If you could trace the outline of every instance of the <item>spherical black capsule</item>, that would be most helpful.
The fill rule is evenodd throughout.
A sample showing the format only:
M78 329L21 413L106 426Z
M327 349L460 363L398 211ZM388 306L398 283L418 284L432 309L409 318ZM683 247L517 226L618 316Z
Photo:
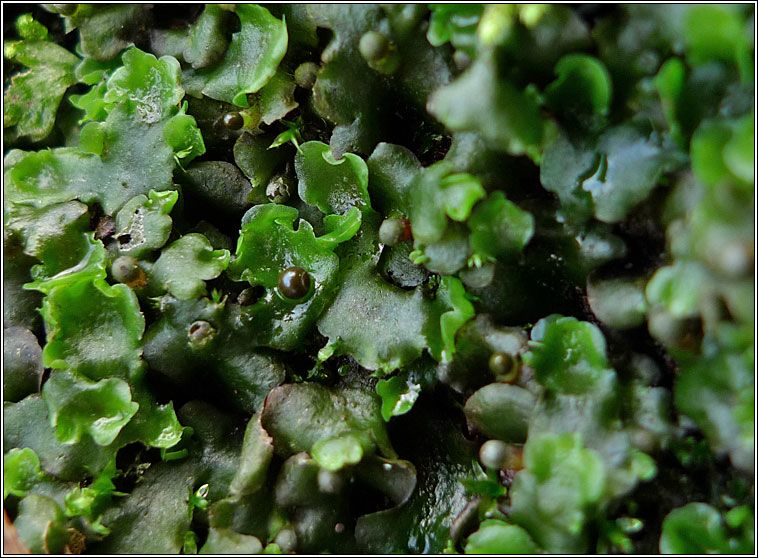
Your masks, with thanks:
M513 356L507 353L493 353L489 360L489 367L491 371L500 382L514 382L518 374L518 362Z
M237 130L241 129L244 123L244 119L242 115L238 112L232 112L224 115L222 122L225 127L230 130Z
M299 266L293 266L286 269L280 274L278 284L278 289L281 294L287 298L296 300L302 298L307 295L310 290L311 282L311 278L308 272Z
M386 35L375 31L369 31L362 36L359 43L359 51L365 60L371 62L378 61L386 57L390 49L390 42Z
M209 322L201 320L199 320L192 323L188 331L188 339L191 346L195 348L199 348L206 345L215 337L216 331L214 327Z
M402 219L390 218L383 221L379 229L379 239L381 243L392 246L406 240L407 236L406 226Z
M311 89L315 83L319 67L318 65L312 62L304 62L297 67L294 74L295 81L298 86L305 89Z
M111 274L116 281L126 284L132 284L139 281L144 275L140 267L138 262L135 258L128 256L121 256L115 259L111 267Z
M493 439L486 442L480 447L479 456L479 460L484 467L490 469L501 469L504 465L508 457L508 446L504 441Z

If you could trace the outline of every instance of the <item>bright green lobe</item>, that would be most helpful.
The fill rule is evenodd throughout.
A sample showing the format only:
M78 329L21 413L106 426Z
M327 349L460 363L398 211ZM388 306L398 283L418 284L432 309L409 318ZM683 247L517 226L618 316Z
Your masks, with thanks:
M323 290L331 281L332 275L336 268L336 258L330 250L337 235L322 243L318 242L309 223L300 219L298 229L294 230L293 223L299 214L296 209L284 205L269 204L252 208L243 220L243 225L237 249L237 256L229 267L229 274L235 280L247 280L252 286L261 285L272 289L277 286L280 273L287 268L296 265L306 270L317 283L315 289L317 293Z
M194 117L186 114L187 104L185 101L180 112L167 121L163 129L163 136L166 143L171 147L175 154L176 158L182 160L182 164L187 165L195 158L205 153L205 147L203 139Z
M155 264L150 274L150 282L157 293L164 290L183 300L187 300L201 297L206 294L206 287L204 281L214 279L220 275L228 265L230 255L227 250L213 250L211 244L203 235L196 233L191 233L181 237L164 249Z
M680 101L685 83L685 67L681 60L677 58L671 58L663 64L655 78L655 85L658 91L663 106L664 114L669 125L672 136L679 145L683 143L682 133L679 121L679 115L681 111L685 110Z
M3 484L4 500L9 494L13 494L19 497L23 497L26 493L37 481L42 475L39 458L33 450L29 448L20 449L14 448L4 455L3 468L4 472L3 477Z
M611 102L612 87L611 78L603 63L592 56L575 54L565 56L556 64L555 72L558 77L546 90L545 94L550 104L557 110L570 116L575 116L583 114L594 115L603 115L607 113Z
M104 99L110 103L128 101L137 119L147 124L154 124L176 111L176 106L183 97L184 91L180 84L181 80L179 63L172 57L163 57L157 60L151 55L134 48L126 51L122 58L124 66L115 71L107 82L108 90Z
M16 19L15 26L20 36L24 40L47 40L49 33L46 27L41 23L36 21L31 14L23 14Z
M156 58L135 48L125 52L123 56L124 66L113 73L107 84L106 101L115 104L97 133L97 141L93 135L82 149L64 148L35 152L11 151L6 157L6 198L12 203L29 203L39 206L75 199L88 203L98 201L106 212L112 214L133 196L146 193L151 189L159 191L173 189L172 178L174 152L164 139L163 124L180 111L177 105L183 94L179 81L180 77L178 62L170 57Z
M139 195L129 200L115 216L116 226L115 237L118 241L118 249L120 254L140 258L163 246L168 239L172 228L172 220L169 214L178 200L178 192L172 191L157 192L152 190L146 195Z
M415 176L409 188L410 206L410 219L415 243L430 244L440 239L446 228L446 218L443 205L444 199L440 193L440 184L444 177L450 174L452 169L450 165L443 161L425 168Z
M699 554L730 553L729 546L722 518L716 509L705 503L694 502L676 509L669 513L663 521L663 528L660 543L660 552L664 554Z
M479 182L474 176L467 174L453 174L442 179L440 186L443 192L444 199L443 206L446 214L455 221L462 222L467 220L475 203L487 195Z
M570 317L559 317L553 321L549 318L540 321L545 325L536 324L535 329L544 327L544 334L536 340L536 344L532 349L529 361L535 369L535 376L538 381L550 389L566 393L581 393L591 390L610 367L606 357L605 339L595 325L586 322L582 322Z
M377 394L382 398L382 406L381 411L383 419L388 423L392 416L402 415L410 411L419 395L421 386L397 376L394 376L388 379L379 380L376 387Z
M48 334L48 341L43 350L43 365L54 368L70 368L77 373L95 380L109 376L129 377L131 373L138 369L144 320L134 293L124 285L109 286L103 279L84 279L79 281L52 289L44 301L42 311Z
M695 263L678 262L674 265L660 267L648 282L645 291L648 302L664 307L675 317L682 318L697 315L700 304L700 294L706 278L703 268Z
M427 110L453 131L475 131L480 133L487 139L494 142L506 152L516 155L525 153L537 159L543 136L543 124L536 99L526 91L521 91L508 81L496 78L497 72L494 62L490 56L484 56L477 60L460 76L452 83L435 91L427 103ZM466 103L459 100L466 99Z
M536 543L550 552L559 553L572 553L585 546L588 534L584 526L585 519L601 497L606 481L605 468L596 453L582 446L581 436L573 433L566 433L559 435L549 434L530 439L525 446L524 453L525 469L518 474L511 488L512 518L531 535Z
M78 59L62 47L47 41L37 33L31 33L28 40L4 43L5 58L28 67L25 71L14 75L4 93L4 104L3 127L8 128L15 125L14 133L19 136L26 136L32 141L38 141L49 135L53 128L59 104L67 88L76 82L73 71Z
M295 168L299 181L298 192L302 200L319 208L324 214L343 214L352 207L362 209L370 204L367 188L368 184L368 170L364 161L356 155L347 152L340 160L334 160L329 146L321 142L312 141L303 144L295 157Z
M44 386L43 396L48 406L51 424L55 427L58 440L64 444L70 444L78 442L84 434L89 434L98 445L106 446L113 442L121 430L137 412L139 405L131 400L129 385L123 380L116 378L109 378L94 382L78 378L66 371L57 371Z
M511 525L499 520L490 519L482 522L478 530L469 536L465 548L465 554L537 554L539 549L527 532L522 528L516 525Z
M719 60L736 63L741 49L746 47L743 33L741 17L729 6L701 5L692 7L688 12L685 21L685 38L688 47L687 54L694 64L703 64L713 60Z
M247 309L254 318L259 327L266 328L271 338L266 344L277 347L294 347L334 297L339 259L333 251L338 243L347 241L356 233L360 223L360 213L356 208L343 216L328 216L325 222L330 231L321 237L316 237L311 224L301 218L295 231L294 224L299 212L294 208L277 204L263 204L252 207L243 218L242 230L238 241L235 259L229 264L228 275L233 281L247 281L252 286L262 286L266 288L266 296ZM279 278L283 271L297 265L310 275L311 288L304 298L296 301L284 297L278 290Z
M360 440L354 435L349 434L341 436L320 440L314 444L311 449L311 453L315 461L323 468L330 471L336 471L348 465L352 465L360 462L363 456L363 450Z
M508 200L502 192L493 192L486 201L478 205L466 223L471 231L470 243L476 253L488 258L507 259L515 256L522 251L534 234L535 223L533 216Z
M287 49L288 37L286 24L272 16L266 8L252 4L241 4L236 6L236 13L239 18L241 26L240 31L234 34L223 58L217 65L193 72L188 70L186 77L190 91L196 91L214 99L229 102L241 107L249 106L247 95L259 91L273 76Z

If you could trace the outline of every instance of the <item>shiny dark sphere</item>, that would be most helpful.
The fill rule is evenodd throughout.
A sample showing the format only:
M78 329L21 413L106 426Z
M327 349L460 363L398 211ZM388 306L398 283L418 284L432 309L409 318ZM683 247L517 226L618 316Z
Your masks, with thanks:
M225 114L222 120L224 126L228 129L233 130L237 130L241 129L244 123L244 119L240 113L235 112Z
M293 266L286 269L280 274L277 288L284 297L297 300L302 298L307 295L310 290L311 284L311 278L308 272L299 266Z

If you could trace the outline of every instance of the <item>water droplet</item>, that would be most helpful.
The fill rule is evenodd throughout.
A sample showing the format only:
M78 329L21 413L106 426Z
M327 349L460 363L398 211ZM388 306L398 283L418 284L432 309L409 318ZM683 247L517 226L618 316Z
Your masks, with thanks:
M384 463L383 465L383 469L386 471L388 471L392 470L392 464L388 463Z

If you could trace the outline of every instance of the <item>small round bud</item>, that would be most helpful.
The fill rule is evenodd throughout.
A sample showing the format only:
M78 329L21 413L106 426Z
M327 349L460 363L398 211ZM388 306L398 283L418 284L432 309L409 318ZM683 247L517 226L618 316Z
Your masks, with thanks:
M189 344L194 348L201 348L207 345L215 337L216 331L214 327L209 322L201 320L199 320L192 323L188 331Z
M383 221L379 229L379 239L381 243L391 246L393 246L408 239L409 237L406 224L403 220L396 218L390 218Z
M456 51L453 55L453 61L455 64L457 69L462 71L468 67L471 63L471 58L466 54L460 50L456 50Z
M265 289L259 285L260 286L250 287L242 290L239 294L237 298L237 303L243 306L248 306L254 304L260 300L263 296L265 292Z
M294 530L290 528L285 528L280 530L273 542L278 545L283 552L287 553L295 551L297 547L297 536Z
M740 242L732 242L720 250L716 255L716 263L720 271L726 276L737 278L742 276L752 271L753 266L752 255L752 250Z
M230 130L240 130L244 124L244 119L242 115L238 112L231 112L233 113L228 113L223 116L222 120L223 126Z
M298 86L305 89L311 89L316 82L319 66L313 62L304 62L297 67L294 74L295 81Z
M661 309L655 309L648 316L648 329L652 337L666 346L682 350L691 351L696 350L700 345L702 338L702 324L699 318L690 318L684 319L673 316L665 310Z
M144 273L140 267L138 262L135 258L128 256L121 256L115 259L111 267L111 273L114 279L120 283L130 286L135 286L140 283L144 283Z
M498 381L509 383L514 382L517 378L519 370L518 362L511 354L505 353L494 353L490 356L489 363L489 369L494 374Z
M375 31L369 31L362 36L359 43L359 51L365 60L369 62L376 62L386 57L390 50L390 42L386 35Z
M499 470L504 466L508 457L508 446L504 441L493 439L486 442L480 447L479 454L479 459L481 463L485 468Z
M338 493L341 489L344 483L342 477L338 474L325 469L320 469L318 473L317 478L319 488L322 492L331 494Z
M300 299L306 296L310 290L311 284L311 278L308 272L299 266L293 266L286 269L280 274L277 288L284 297L295 300Z

